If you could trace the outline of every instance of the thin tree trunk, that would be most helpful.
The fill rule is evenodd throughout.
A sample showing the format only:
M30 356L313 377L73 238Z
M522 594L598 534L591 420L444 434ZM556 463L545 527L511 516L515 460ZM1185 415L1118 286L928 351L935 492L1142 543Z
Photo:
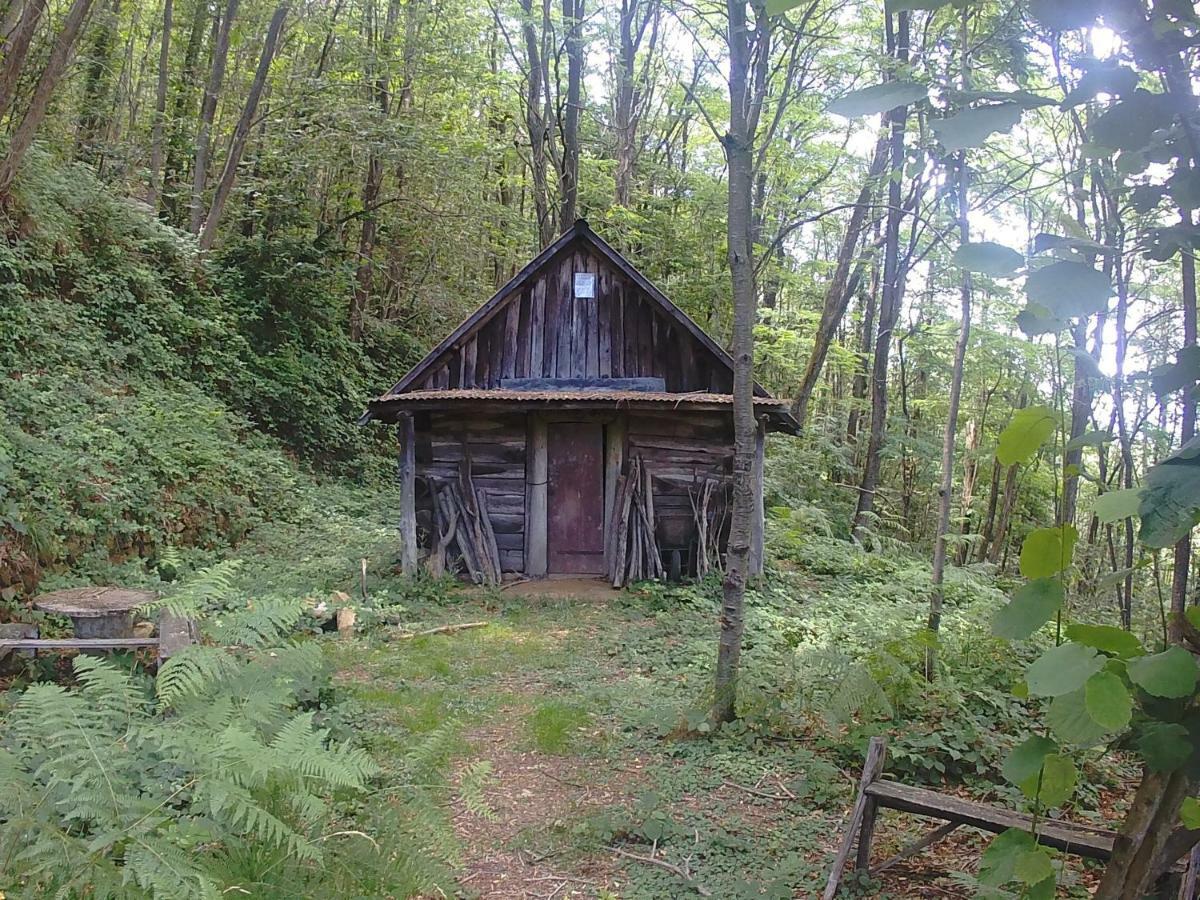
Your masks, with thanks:
M157 211L162 185L162 171L164 152L165 117L169 84L169 59L171 34L173 23L173 0L164 0L163 6L162 29L156 87L156 99L151 141L148 204Z
M869 376L871 369L871 350L875 337L875 320L878 303L880 283L880 268L877 255L871 260L871 275L868 290L862 300L863 310L858 350L858 361L852 385L851 395L854 401L848 420L847 429L847 439L851 442L856 442L864 412L863 405L868 396ZM878 237L879 225L877 220L876 227L876 237Z
M549 90L545 54L532 18L532 0L519 0L523 11L522 32L526 52L527 86L525 100L526 129L530 144L529 164L532 182L532 189L540 246L544 248L554 241L557 231L553 214L550 209L548 169L549 119L543 114L546 105L543 101ZM549 28L548 0L542 0L542 37Z
M28 0L21 10L20 15L9 38L0 72L0 119L8 112L12 104L34 34L46 4L46 0Z
M218 226L235 180L237 171L278 43L289 8L285 3L276 8L269 25L259 62L248 96L233 134L222 174L215 190L213 200L199 235L199 246L202 251L210 250L215 241Z
M993 460L992 474L990 480L988 504L979 533L979 539L975 552L976 561L983 562L987 559L994 527L998 504L1001 466L998 460Z
M54 37L49 56L35 87L28 108L14 132L10 141L7 154L0 164L0 199L7 198L17 174L47 112L50 99L67 68L74 47L93 0L73 0L60 32Z
M819 379L833 337L843 318L852 292L847 289L851 266L868 216L869 208L888 158L889 143L885 134L880 136L865 181L860 191L840 247L833 276L826 289L821 317L801 381L792 405L792 415L803 425L805 421L812 393Z
M755 501L753 476L757 431L753 407L753 362L756 303L753 250L753 149L758 94L752 99L751 70L754 50L766 57L769 23L764 17L756 23L755 36L759 46L752 48L745 0L728 0L730 124L723 141L728 171L728 203L727 236L734 313L732 351L734 366L733 404L734 444L732 521L728 539L712 717L717 722L728 722L736 718L736 697L744 623L744 602L750 555Z
M198 81L198 61L204 40L205 24L209 17L207 3L202 0L195 0L184 56L179 85L172 104L172 113L169 119L171 126L163 172L160 202L168 220L181 224L179 205L179 187L184 174L188 152L185 145L193 142L187 140L188 124L195 120L193 115L195 91ZM214 26L219 25L214 18Z
M618 44L616 56L617 84L614 94L614 130L616 139L615 198L617 205L627 208L630 204L637 157L638 131L646 80L637 76L637 55L647 28L652 25L648 53L652 56L656 48L660 13L660 0L621 0L618 28ZM643 74L648 72L651 61L647 60L642 69Z
M377 150L373 147L370 153L361 197L364 213L360 232L355 287L350 310L350 336L353 341L361 340L373 284L374 264L373 258L378 227L378 221L375 209L382 188L383 162ZM391 89L390 72L391 52L399 11L399 0L389 0L383 32L380 39L375 38L376 21L369 23L369 38L374 47L374 52L370 54L367 73L369 81L374 65L379 67L374 72L373 88L376 104L382 120L387 120L391 106Z
M936 679L938 642L944 599L944 580L953 493L955 450L965 357L969 341L972 306L972 280L969 270L962 268L960 286L961 324L953 361L946 423L943 438L939 498L932 569L932 590L927 628L930 636L926 646L925 675L928 682ZM960 246L970 242L969 204L970 176L967 161L967 152L963 149L957 159L958 178L957 182L958 226ZM960 49L961 53L962 89L969 92L971 82L969 69L968 38L969 8L964 6L961 13Z
M193 176L189 230L193 234L198 234L203 223L204 213L203 195L207 184L207 172L210 161L212 129L227 61L232 24L238 8L239 0L227 0L226 8L218 29L214 45L212 62L201 108L200 122L196 139L196 149Z
M568 60L568 77L566 107L563 114L562 140L563 152L560 183L561 199L559 221L561 229L570 228L577 216L580 148L579 141L579 121L583 56L582 39L582 25L584 14L584 0L563 0L562 4L566 33L566 49Z
M1172 588L1170 602L1171 617L1169 623L1168 639L1172 643L1179 643L1182 639L1182 624L1188 601L1187 590L1191 556L1190 533L1178 541L1174 548ZM1197 344L1197 292L1195 258L1189 253L1183 252L1181 256L1181 269L1183 313L1183 344L1184 348L1193 347ZM1180 393L1182 407L1180 444L1185 444L1194 437L1196 422L1196 403L1192 393L1193 385L1189 382ZM1183 217L1185 226L1190 226L1192 222L1191 212L1186 212Z
M120 0L112 0L108 7L97 15L99 21L92 30L90 50L83 54L84 82L82 105L76 132L75 154L77 158L94 164L98 163L107 125L111 120L108 104L112 48L116 39L120 13Z
M887 117L891 129L888 189L888 206L885 231L884 266L878 329L871 378L872 416L870 433L852 528L856 540L862 539L875 505L875 496L879 480L882 448L886 433L888 368L892 335L900 310L903 294L903 276L900 249L900 229L903 216L901 181L905 165L905 134L909 107L901 106L891 111ZM909 13L901 10L896 17L897 23L894 36L891 27L891 14L885 15L891 53L903 64L907 63L909 55Z

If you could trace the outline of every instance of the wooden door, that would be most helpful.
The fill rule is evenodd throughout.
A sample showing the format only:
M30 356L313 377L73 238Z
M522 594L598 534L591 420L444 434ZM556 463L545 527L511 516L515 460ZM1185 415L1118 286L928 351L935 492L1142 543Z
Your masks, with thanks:
M604 442L602 424L587 422L551 422L547 432L548 485L547 535L548 571L552 574L603 574L605 570L603 529L604 517Z

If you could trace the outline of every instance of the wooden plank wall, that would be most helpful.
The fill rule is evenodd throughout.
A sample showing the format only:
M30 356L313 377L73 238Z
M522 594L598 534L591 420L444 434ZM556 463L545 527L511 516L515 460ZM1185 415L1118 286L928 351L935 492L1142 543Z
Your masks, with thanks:
M680 415L676 413L658 414L630 414L627 427L626 460L636 454L642 457L653 477L656 530L660 546L686 546L695 536L695 521L689 494L696 496L704 478L714 478L729 485L732 475L733 447L732 423L729 416L718 413Z
M432 533L432 499L428 490L429 478L444 481L459 479L462 461L469 455L471 475L477 489L486 492L490 516L501 558L502 570L506 572L522 572L524 568L526 417L522 414L489 417L474 416L468 420L456 415L432 413L418 431L416 442L416 473L418 484L417 515L422 547L429 550Z
M476 388L495 389L504 378L603 378L656 377L664 378L668 392L708 391L728 394L732 389L730 370L706 347L663 312L645 293L605 260L576 245L566 249L488 318L436 361L427 377L412 386L412 390ZM573 295L573 276L576 271L596 274L596 299L577 299Z

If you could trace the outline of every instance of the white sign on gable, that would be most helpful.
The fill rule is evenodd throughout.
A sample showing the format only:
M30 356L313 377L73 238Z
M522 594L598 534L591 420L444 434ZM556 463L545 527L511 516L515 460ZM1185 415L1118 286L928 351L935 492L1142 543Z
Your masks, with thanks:
M596 275L592 273L576 272L574 275L574 296L578 299L591 299L595 298L595 287Z

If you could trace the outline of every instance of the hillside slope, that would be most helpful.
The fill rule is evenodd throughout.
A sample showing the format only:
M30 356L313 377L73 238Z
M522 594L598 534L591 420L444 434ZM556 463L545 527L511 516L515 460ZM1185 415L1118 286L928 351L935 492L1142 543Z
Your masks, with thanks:
M263 247L251 241L235 243L211 260L199 260L192 241L126 200L117 199L81 168L55 169L41 162L29 171L18 199L0 218L0 413L0 586L7 600L34 587L46 571L68 567L81 574L167 544L216 548L236 542L259 522L286 514L300 484L317 470L367 477L383 463L384 437L352 424L367 394L386 380L367 351L349 341L335 311L342 269L309 245ZM414 350L402 346L375 349L380 357L403 360Z

